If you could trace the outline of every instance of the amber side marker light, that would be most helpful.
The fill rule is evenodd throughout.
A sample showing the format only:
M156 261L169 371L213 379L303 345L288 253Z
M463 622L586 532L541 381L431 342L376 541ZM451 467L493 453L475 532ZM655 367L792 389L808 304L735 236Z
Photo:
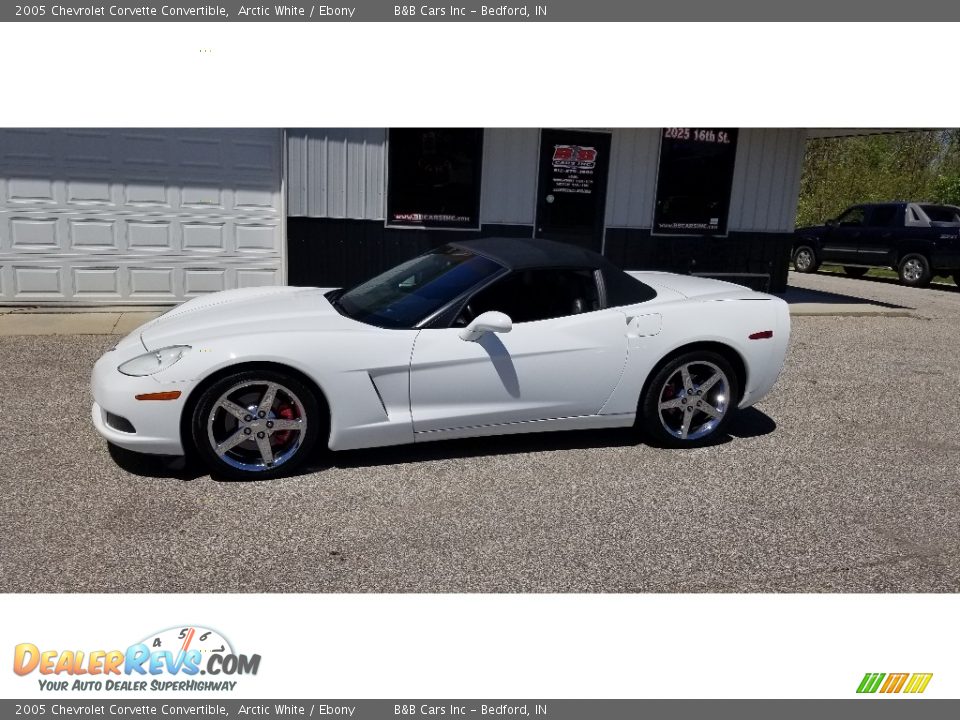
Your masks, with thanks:
M773 330L766 330L753 333L749 335L749 339L753 340L764 339L768 339L773 337Z
M135 396L136 400L147 401L155 401L176 400L182 395L181 391L165 391L163 392L140 394Z

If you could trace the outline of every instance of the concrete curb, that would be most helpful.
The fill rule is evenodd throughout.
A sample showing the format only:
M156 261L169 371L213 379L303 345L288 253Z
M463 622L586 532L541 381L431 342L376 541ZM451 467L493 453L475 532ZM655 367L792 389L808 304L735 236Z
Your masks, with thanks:
M136 311L128 312L32 312L0 312L0 336L38 335L127 335L141 325L159 316L161 311L147 312Z
M916 317L910 310L899 308L889 308L868 304L833 304L799 303L790 306L790 316L796 317Z

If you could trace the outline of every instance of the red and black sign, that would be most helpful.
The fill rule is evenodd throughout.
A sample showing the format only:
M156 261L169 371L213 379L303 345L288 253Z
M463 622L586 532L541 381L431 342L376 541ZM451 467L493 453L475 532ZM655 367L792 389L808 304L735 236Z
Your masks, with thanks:
M542 130L541 139L536 233L538 237L562 240L598 250L601 243L610 152L610 137L608 133L578 131Z

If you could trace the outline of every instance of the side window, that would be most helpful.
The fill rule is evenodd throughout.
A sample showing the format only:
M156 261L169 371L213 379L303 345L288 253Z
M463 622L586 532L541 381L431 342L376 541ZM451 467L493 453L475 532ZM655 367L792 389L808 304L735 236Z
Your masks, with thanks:
M870 225L874 227L891 227L896 224L897 212L898 210L896 206L881 205L872 208L870 216Z
M594 271L589 269L539 269L515 271L479 292L470 299L454 324L459 327L465 325L484 312L494 310L506 313L515 323L536 321L588 312L599 309L599 297Z
M838 225L841 227L859 227L865 225L865 209L862 207L853 207L842 214L838 219Z

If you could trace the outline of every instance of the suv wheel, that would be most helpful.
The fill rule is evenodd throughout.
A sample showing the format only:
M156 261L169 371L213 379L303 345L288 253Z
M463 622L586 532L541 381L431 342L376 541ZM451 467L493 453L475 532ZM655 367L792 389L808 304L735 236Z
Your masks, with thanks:
M922 254L912 253L906 255L902 258L898 267L898 272L901 283L908 286L915 287L924 287L928 285L932 277L929 261Z
M820 263L813 248L808 245L801 245L796 248L793 255L793 264L796 271L802 273L814 273L819 267Z

